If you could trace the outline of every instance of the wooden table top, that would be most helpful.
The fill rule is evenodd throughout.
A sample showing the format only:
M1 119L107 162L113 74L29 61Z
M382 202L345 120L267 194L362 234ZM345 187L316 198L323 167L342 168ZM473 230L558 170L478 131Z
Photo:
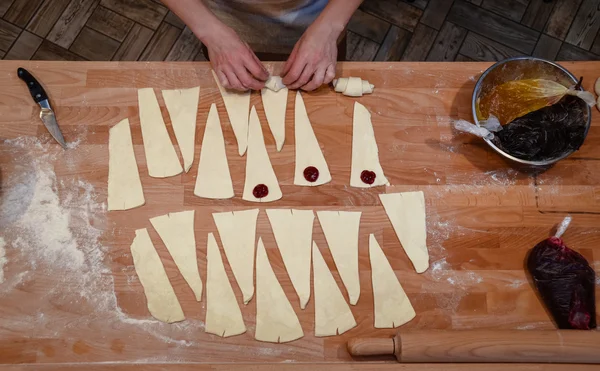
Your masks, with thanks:
M71 218L71 230L86 258L82 268L75 268L61 251L26 248L18 238L28 233L15 222L0 232L6 243L5 283L0 285L0 362L7 369L22 369L8 364L35 364L34 369L97 368L123 369L142 362L156 370L177 363L176 369L229 369L232 362L276 369L313 367L330 370L380 368L435 370L435 365L396 365L391 357L374 360L375 364L350 358L344 344L354 336L391 336L396 330L375 330L367 244L369 232L375 234L415 308L417 317L399 330L434 329L551 329L555 328L532 289L523 268L525 252L550 234L553 227L570 213L575 219L564 237L567 245L582 253L596 267L600 267L600 117L594 109L592 128L581 150L551 168L534 170L515 166L494 153L481 139L452 132L450 119L471 119L470 98L477 79L490 63L340 63L338 76L359 76L376 85L374 94L355 99L336 94L329 88L303 94L310 119L334 178L330 184L315 188L294 186L293 94L289 94L285 146L278 154L266 122L259 92L252 93L252 101L257 107L269 153L284 195L282 200L264 206L241 201L246 158L240 158L223 103L206 63L0 62L0 139L12 139L0 144L1 196L14 191L12 181L32 166L56 173L52 184ZM196 209L195 229L200 273L205 283L207 232L216 232L211 212L255 207L298 207L319 210L361 210L359 265L361 285L361 300L352 309L359 326L339 337L317 338L313 336L314 306L312 298L305 310L301 310L276 246L265 212L259 214L257 235L263 237L271 263L303 326L305 338L285 345L254 341L255 299L242 309L248 332L226 340L203 332L205 299L198 304L148 219L169 212ZM201 85L194 165L188 174L156 180L147 175L137 108L136 88L183 88ZM158 323L150 317L141 285L137 279L129 249L136 228L148 228L188 320L175 326ZM108 128L125 118L130 118L134 145L147 203L136 210L108 213L101 208L106 201L108 166ZM397 239L378 198L378 193L422 190L426 196L428 238L431 266L425 274L416 274ZM210 106L217 102L225 137L236 197L225 201L203 200L193 195L200 144ZM384 171L393 186L366 190L349 188L353 103L358 100L370 110ZM46 87L65 137L75 147L64 152L53 143L37 116L39 112L15 72L19 65L29 69ZM599 62L569 62L562 65L584 80L584 87L590 91L600 69ZM319 224L315 221L314 238L344 292ZM444 365L445 370L481 369L481 365ZM161 95L157 93L170 133L175 142ZM523 365L512 369L541 370L547 366ZM238 300L242 297L226 263ZM491 370L506 369L502 365L485 367ZM27 207L25 194L20 210ZM90 229L98 232L94 241Z

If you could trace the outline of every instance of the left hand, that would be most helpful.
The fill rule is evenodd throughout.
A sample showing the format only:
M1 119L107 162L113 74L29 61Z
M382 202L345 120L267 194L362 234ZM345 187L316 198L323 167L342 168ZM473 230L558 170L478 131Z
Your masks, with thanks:
M327 25L313 24L308 28L304 34L296 44L292 52L283 69L283 83L290 89L301 89L307 91L311 91L318 88L323 84L328 84L335 78L335 69L337 58L337 39L339 35L333 28Z

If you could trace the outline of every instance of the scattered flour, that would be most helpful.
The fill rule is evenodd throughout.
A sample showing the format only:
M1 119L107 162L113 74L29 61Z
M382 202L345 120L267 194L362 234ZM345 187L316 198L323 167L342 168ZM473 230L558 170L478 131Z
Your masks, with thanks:
M3 237L0 237L0 284L4 282L4 266L7 262L5 247L6 245L5 241Z

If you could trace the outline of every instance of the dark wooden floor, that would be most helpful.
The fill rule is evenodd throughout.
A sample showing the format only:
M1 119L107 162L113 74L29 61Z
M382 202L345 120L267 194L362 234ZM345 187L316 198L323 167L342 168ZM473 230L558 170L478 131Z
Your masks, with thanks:
M419 0L409 3L404 0L365 0L361 8L354 16L349 24L348 45L348 60L365 60L492 61L520 55L532 55L554 60L600 60L600 0L557 0L547 3L542 0ZM0 57L7 59L69 60L203 60L199 42L180 20L157 0L0 0Z

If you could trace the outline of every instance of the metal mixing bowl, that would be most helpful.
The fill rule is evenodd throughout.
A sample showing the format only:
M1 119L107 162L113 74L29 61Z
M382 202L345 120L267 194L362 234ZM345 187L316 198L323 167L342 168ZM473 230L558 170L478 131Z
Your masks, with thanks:
M509 81L528 79L546 79L558 82L565 86L572 86L578 83L578 79L563 67L556 63L549 61L532 57L516 57L501 61L493 65L481 75L475 87L472 98L472 112L476 124L479 125L476 110L477 103L479 96L496 86ZM507 153L500 149L490 139L484 139L491 148L503 156L518 163L537 166L546 166L557 162L571 155L574 151L566 153L557 158L541 161L530 161L521 159ZM591 123L591 108L581 100L581 103L587 107L587 116L586 131L584 137L587 136Z

